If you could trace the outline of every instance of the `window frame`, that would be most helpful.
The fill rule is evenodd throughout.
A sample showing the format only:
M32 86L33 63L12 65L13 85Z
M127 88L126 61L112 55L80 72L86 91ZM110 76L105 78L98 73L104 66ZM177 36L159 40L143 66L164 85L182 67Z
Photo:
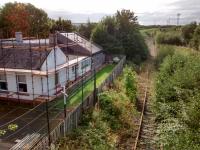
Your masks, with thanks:
M87 68L90 64L90 59L86 59L82 61L81 64L81 69L83 69Z
M17 88L18 92L19 93L28 93L28 88L26 79L26 75L22 74L17 74L16 76L17 82L17 86L18 90ZM20 87L19 86L20 84L23 85L21 84L26 85L26 91L20 91ZM19 81L19 76L24 76L25 80L24 82Z
M0 83L5 83L6 87L6 89L1 89L1 85L0 87L0 91L8 91L8 84L6 79L6 77L7 79L6 74L0 74L1 77L1 75L4 76L5 79L3 81L0 77Z

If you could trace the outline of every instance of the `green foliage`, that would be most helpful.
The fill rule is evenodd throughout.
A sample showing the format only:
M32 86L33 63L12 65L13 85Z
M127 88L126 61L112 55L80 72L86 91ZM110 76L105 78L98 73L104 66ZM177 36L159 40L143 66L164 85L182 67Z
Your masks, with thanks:
M51 32L58 31L62 31L71 32L75 29L74 28L70 20L66 20L61 18L60 16L58 20L54 20L52 19L50 20L52 25L51 26L51 30L50 28Z
M184 113L184 122L186 123L187 127L191 129L192 131L196 132L200 132L200 110L199 112L200 108L200 94L198 93L196 94L192 97L190 97L189 101L184 108L185 108Z
M96 25L96 23L91 23L89 19L87 23L88 24L83 25L85 24L81 24L79 28L78 26L78 31L80 34L88 39L90 39L92 32L93 28L94 29Z
M157 43L161 44L165 44L178 45L183 45L183 41L182 37L180 33L175 31L172 31L168 32L162 32L158 33L157 38L156 36Z
M155 64L157 68L158 68L163 61L167 56L172 56L174 54L175 50L176 49L172 46L168 45L160 45L158 48L157 57L156 55Z
M12 3L6 3L0 10L0 28L2 33L0 33L4 38L13 37L15 33L16 32L20 31L22 32L24 36L33 36L46 37L48 36L50 31L53 32L56 30L59 31L64 31L71 32L74 30L74 26L72 24L70 20L66 20L59 18L58 20L50 19L45 11L41 9L36 8L35 6L29 3L21 3L16 2Z
M91 37L93 41L99 44L109 53L117 54L122 53L123 53L123 48L121 42L115 37L108 33L112 33L113 32L111 27L114 25L110 23L111 24L106 24L103 22L114 22L114 18L110 17L106 17L102 23L100 23L96 26L94 30L93 29L92 37Z
M200 48L200 26L198 26L195 30L192 38L190 43L191 47L192 47L196 50L199 50Z
M137 17L136 17L134 13L129 10L122 10L121 12L119 11L113 16L108 16L103 19L96 27L93 31L92 34L91 39L95 42L99 44L109 53L125 54L129 60L131 60L135 62L135 63L139 63L147 57L147 47L142 36L138 29Z
M132 68L126 67L124 73L125 71L125 83L126 93L129 98L131 101L131 102L135 102L134 101L136 98L136 93L137 89L136 84L136 76L134 70Z
M200 61L199 54L195 55L187 53L175 52L174 55L166 57L160 68L160 71L157 76L155 86L156 95L155 108L157 116L159 137L160 142L164 145L164 149L199 149L200 147L199 141L200 139L198 135L200 134L200 111L199 113L200 105L200 94L199 96L200 88L199 82L200 80Z
M49 29L48 22L48 18L47 13L42 10L37 8L31 4L27 3L19 3L16 2L12 3L6 3L2 8L0 14L1 21L0 25L3 30L3 36L5 37L9 37L13 36L15 32L20 31L26 36L28 35L35 36L36 33L42 35L40 36L44 36L48 34Z
M119 148L124 149L120 146L121 140L120 142L121 137L131 138L133 133L134 127L133 116L137 115L135 107L130 101L125 91L125 74L115 81L113 88L108 90L104 92L99 95L99 108L93 109L95 110L90 110L84 114L82 121L78 129L75 130L70 134L66 137L60 140L60 145L61 145L60 149L83 149L102 150L100 149L110 150Z
M102 113L103 113L103 117L102 115L104 121L108 122L111 128L111 129L115 130L119 129L121 125L119 121L119 117L121 114L122 113L119 107L115 107L113 100L113 96L109 94L111 93L109 92L110 93L105 92L100 95L100 107L104 109Z
M189 24L184 26L181 28L182 32L182 35L184 39L184 42L187 44L189 44L191 40L193 37L194 32L197 26L197 23L195 22L193 22Z

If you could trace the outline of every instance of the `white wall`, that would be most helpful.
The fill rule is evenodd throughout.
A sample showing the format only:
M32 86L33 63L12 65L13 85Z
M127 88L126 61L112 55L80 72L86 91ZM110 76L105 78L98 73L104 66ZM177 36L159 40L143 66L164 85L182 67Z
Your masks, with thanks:
M46 62L47 60L48 70L55 69L55 59L56 61L56 66L63 64L67 62L67 59L65 55L60 49L61 48L56 47L55 50L55 55L54 54L54 49L52 49L47 58L42 65L41 69L42 71L46 71ZM57 56L55 57L53 56Z
M29 94L29 96L21 95L17 95L15 94L9 97L13 98L20 99L32 100L33 98L32 80L32 77L30 73L25 73L27 74L21 74L19 75L24 75L26 76L27 90L27 94ZM15 92L19 91L18 90L17 87L16 76L17 74L13 72L10 72L6 74L7 78L8 87L8 91ZM34 93L37 94L41 94L41 83L39 79L41 78L39 76L35 76L33 77L34 89ZM36 95L33 97L37 97Z
M47 77L45 76L34 75L33 78L33 88L32 85L32 78L31 73L23 73L25 74L21 74L26 76L27 90L27 94L28 92L29 96L19 95L19 98L22 99L28 100L32 100L35 98L36 98L41 95L46 95L48 94L47 83ZM8 73L7 73L8 91L17 92L16 75L16 73L12 72ZM55 74L53 73L54 74L50 74L48 78L49 88L49 94L50 96L54 95L56 90L55 87ZM68 79L68 69L66 68L64 68L58 71L59 79L59 83L63 85L63 83L66 83ZM69 80L73 81L74 79L75 81L75 73L72 72L72 65L69 69ZM90 64L85 68L83 69L83 73L88 72L91 68L91 58L86 58L86 59L82 61L89 60L89 61ZM81 66L82 68L82 62L79 62L78 65L78 76L80 76L82 75L82 71ZM13 98L18 98L18 96L16 94L11 97ZM65 60L61 58L59 64L62 60L63 61ZM34 91L34 96L33 93L33 89ZM48 61L50 61L49 59ZM43 90L43 94L42 92ZM53 67L54 69L54 66Z
M104 53L101 53L97 54L93 56L94 62L94 66L97 68L101 66L105 61L105 54Z

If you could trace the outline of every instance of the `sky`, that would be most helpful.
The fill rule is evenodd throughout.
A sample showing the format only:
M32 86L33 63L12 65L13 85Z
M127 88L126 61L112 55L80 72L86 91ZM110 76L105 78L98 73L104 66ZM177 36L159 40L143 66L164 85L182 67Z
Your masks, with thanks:
M102 17L106 15L110 15L114 14L118 10L125 9L129 9L135 12L138 17L139 24L149 25L168 24L177 24L177 13L181 13L180 20L180 24L184 24L188 23L192 21L200 22L200 0L0 0L0 4L1 6L8 2L13 2L15 1L20 2L31 3L37 7L44 9L48 13L49 17L54 18L62 17L63 18L72 20L72 22L77 23L86 22L89 18L91 22L95 22L99 21Z

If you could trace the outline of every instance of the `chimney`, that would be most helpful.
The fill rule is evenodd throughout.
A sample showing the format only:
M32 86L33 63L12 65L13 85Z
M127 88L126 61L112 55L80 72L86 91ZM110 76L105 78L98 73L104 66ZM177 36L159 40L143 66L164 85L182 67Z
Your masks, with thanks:
M57 45L57 35L55 34L49 34L49 44L50 46L54 46L54 44Z
M23 42L22 33L23 32L15 32L16 42L22 43Z

